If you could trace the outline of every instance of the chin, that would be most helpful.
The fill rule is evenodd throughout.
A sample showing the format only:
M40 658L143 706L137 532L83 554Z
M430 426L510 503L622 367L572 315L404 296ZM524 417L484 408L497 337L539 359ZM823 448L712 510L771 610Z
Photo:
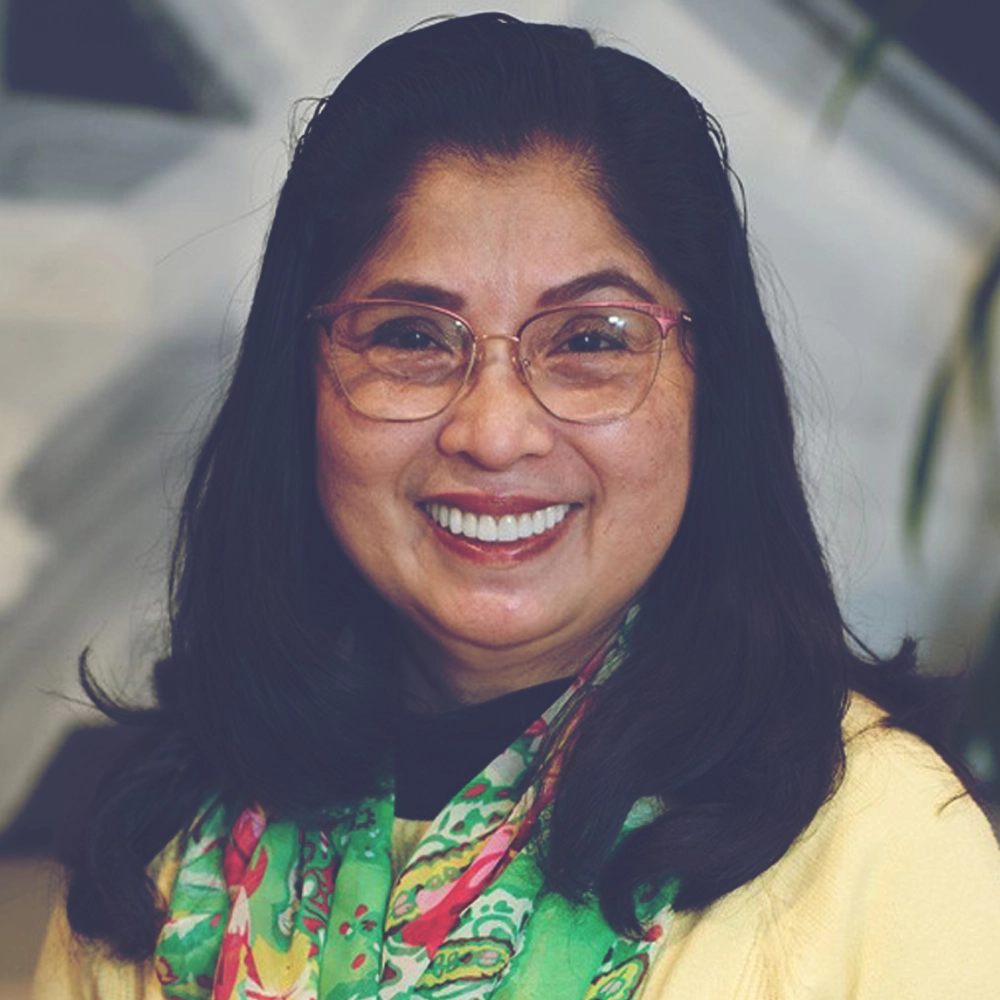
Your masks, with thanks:
M532 645L558 630L561 619L546 613L536 604L529 613L521 610L498 614L495 606L483 614L464 615L460 618L436 618L428 632L444 643L457 642L486 649L501 650Z

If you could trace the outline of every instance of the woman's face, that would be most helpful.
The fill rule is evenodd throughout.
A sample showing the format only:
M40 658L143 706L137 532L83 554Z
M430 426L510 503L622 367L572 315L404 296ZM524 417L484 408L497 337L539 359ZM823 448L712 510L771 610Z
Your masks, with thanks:
M606 424L583 425L560 421L541 407L519 378L510 360L509 341L489 340L469 388L439 416L411 423L375 421L352 410L331 374L317 365L317 475L320 500L332 530L357 567L407 620L425 658L458 700L475 701L576 671L618 625L622 614L671 545L685 506L692 462L694 374L673 335L667 341L657 378L645 401L630 415ZM456 157L437 161L420 174L386 239L350 278L340 298L420 299L460 312L479 337L510 335L554 297L571 292L572 302L648 300L678 309L684 304L597 198L578 179L575 161L553 152L528 156L489 170ZM454 535L431 520L432 503L479 515L523 514L568 504L568 513L555 527L520 542L485 542Z

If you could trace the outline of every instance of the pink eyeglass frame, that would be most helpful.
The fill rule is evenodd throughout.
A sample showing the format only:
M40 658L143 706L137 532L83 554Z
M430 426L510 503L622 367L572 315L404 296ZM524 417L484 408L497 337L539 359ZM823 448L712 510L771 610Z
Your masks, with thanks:
M652 303L612 301L589 301L550 307L535 313L522 323L515 334L478 335L468 320L458 313L440 306L408 300L372 298L366 299L336 301L312 308L307 314L307 320L330 321L353 309L372 305L395 306L411 306L444 315L462 325L472 335L472 348L467 368L454 396L439 410L426 416L397 418L376 417L372 418L389 422L414 422L432 418L447 409L464 391L477 364L479 344L496 339L506 340L519 345L522 332L537 320L548 315L575 309L625 309L647 315L656 320L660 329L660 347L654 372L647 389L628 412L604 419L608 421L626 416L638 409L648 394L656 377L662 358L662 345L671 329L678 326L687 327L694 321L687 312ZM562 416L554 412L537 395L526 370L527 361L518 354L511 359L521 380L541 407L558 419L572 423L599 423L605 420L579 420ZM351 399L344 390L352 407L363 413ZM331 372L340 383L339 376L331 363ZM330 333L328 323L323 323L326 333Z
M675 310L658 304L638 302L604 301L573 303L546 308L534 314L523 323L514 335L491 335L481 336L476 334L471 323L458 313L437 305L407 300L373 298L367 299L336 301L315 307L308 312L307 320L332 320L352 309L369 305L402 306L412 306L437 312L461 323L472 335L474 345L492 339L504 339L518 342L525 328L542 317L559 312L580 308L618 308L643 313L657 320L661 331L661 339L665 339L669 330L679 324L687 325L693 322L691 316L683 310Z

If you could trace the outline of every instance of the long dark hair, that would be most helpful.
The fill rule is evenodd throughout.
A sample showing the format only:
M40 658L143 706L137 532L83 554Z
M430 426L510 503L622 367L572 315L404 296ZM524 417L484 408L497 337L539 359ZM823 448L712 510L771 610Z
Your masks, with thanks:
M852 652L798 477L792 423L782 370L758 295L741 208L720 127L679 83L634 56L595 43L586 31L483 14L438 22L389 40L364 58L318 106L297 147L279 199L232 384L195 465L183 508L172 573L171 649L155 671L156 708L138 712L115 706L83 672L89 691L108 714L143 731L142 752L107 779L73 868L67 911L76 932L104 940L127 959L151 955L162 917L144 866L212 798L232 808L256 800L272 814L309 823L385 781L381 752L397 704L395 617L346 559L322 518L316 494L309 307L331 296L384 233L417 166L437 152L510 159L542 142L564 147L585 163L605 204L682 296L693 315L697 380L695 457L687 507L671 548L646 586L630 655L583 724L560 785L546 845L545 866L550 888L577 899L597 892L608 920L620 931L636 932L635 889L665 876L681 876L678 908L699 908L762 872L782 855L836 786L842 763L840 725L849 687L869 691L901 711L914 702L911 643L887 664ZM635 799L649 794L670 804L664 815L613 847Z

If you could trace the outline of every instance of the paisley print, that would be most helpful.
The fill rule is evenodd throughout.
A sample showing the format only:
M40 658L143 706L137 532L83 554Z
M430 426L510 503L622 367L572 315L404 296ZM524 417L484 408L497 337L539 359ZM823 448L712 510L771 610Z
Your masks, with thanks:
M631 614L612 648L583 669L567 692L446 806L429 828L394 885L391 874L392 794L368 799L340 813L327 829L306 829L270 819L254 806L233 817L220 808L208 808L184 838L183 857L153 962L167 1000L510 1000L522 996L593 1000L630 1000L637 995L652 957L663 944L676 883L645 891L639 902L649 930L640 941L618 937L604 921L595 903L580 907L544 890L536 858L568 739L595 689L620 663ZM630 813L625 830L650 822L659 804L640 802Z

